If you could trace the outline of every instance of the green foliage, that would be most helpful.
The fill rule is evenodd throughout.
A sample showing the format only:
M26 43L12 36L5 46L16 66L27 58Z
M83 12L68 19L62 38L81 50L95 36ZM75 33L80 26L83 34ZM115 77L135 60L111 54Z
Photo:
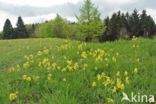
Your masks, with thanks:
M83 39L85 39L87 41L91 40L92 38L96 38L97 36L101 36L104 32L106 28L104 23L101 21L100 16L101 15L98 10L98 9L94 7L94 3L93 5L92 2L89 0L85 0L85 2L83 6L82 7L81 9L80 7L80 13L81 13L80 17L76 16L76 17L78 21L79 28L78 28L81 35Z
M114 104L122 104L121 100L123 91L129 95L133 92L134 94L147 95L152 95L156 93L155 87L156 81L156 63L156 53L155 55L156 50L155 39L138 39L134 41L119 40L114 42L96 43L84 43L77 41L67 40L55 38L45 39L29 39L7 40L0 40L0 50L1 48L0 55L0 96L0 104L53 104L109 104L106 98L111 98L114 102ZM62 70L67 64L67 60L72 60L71 67L77 62L79 66L78 70L67 71L62 72ZM113 86L117 87L116 84L117 78L122 80L120 82L124 83L125 89L121 91L118 87L115 93L112 92ZM103 78L109 81L115 81L106 86L105 87L103 79L99 80L96 77L104 71ZM16 93L17 90L17 98L13 101L8 100L11 93ZM55 69L54 71L51 64L56 63L56 67L60 65L61 69ZM26 75L31 78L31 81L24 80L22 75ZM86 52L88 58L82 59L81 53ZM103 54L102 61L94 61ZM127 76L129 79L129 85L125 84L125 79ZM49 58L50 66L46 65L45 60ZM29 66L25 68L22 66L28 61ZM92 82L96 81L96 86L92 88ZM112 62L112 57L116 57L116 62ZM14 67L14 71L9 72L10 67ZM138 73L134 73L134 68L138 68ZM37 53L41 50L42 54L40 57ZM83 64L89 65L83 70ZM120 70L120 75L116 77L116 73ZM126 77L123 73L127 70L128 74ZM51 80L48 80L48 74L51 74ZM39 76L39 79L37 81L35 76ZM40 67L38 66L40 61L42 63ZM109 59L106 62L105 58ZM20 67L15 66L19 64ZM133 45L138 47L132 47ZM140 104L146 104L145 102ZM127 104L130 102L125 102ZM101 53L100 55L99 50Z
M7 19L4 25L3 30L3 38L6 39L10 39L14 38L14 31L11 23L9 19Z
M16 38L28 38L29 37L27 32L26 28L22 19L22 17L18 17L18 20L16 26L17 26L16 31Z

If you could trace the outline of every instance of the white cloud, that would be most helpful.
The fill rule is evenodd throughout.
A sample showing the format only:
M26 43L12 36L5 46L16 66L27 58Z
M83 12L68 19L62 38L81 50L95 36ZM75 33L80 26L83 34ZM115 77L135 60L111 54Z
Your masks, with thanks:
M72 3L76 3L82 0L0 0L2 2L8 3L16 5L25 5L39 7L46 7L56 5L61 5L66 3L70 3L68 2Z
M140 0L103 0L106 2L112 4L117 4L115 5L122 4L120 5L126 4L130 4L138 2Z

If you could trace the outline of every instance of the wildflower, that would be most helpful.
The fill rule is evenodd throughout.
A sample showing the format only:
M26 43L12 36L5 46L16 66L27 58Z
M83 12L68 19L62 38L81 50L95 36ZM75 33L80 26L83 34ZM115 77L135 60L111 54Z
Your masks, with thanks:
M113 103L114 102L111 98L107 98L107 102L109 103Z
M120 76L120 72L118 71L116 74L116 76Z
M16 64L16 68L19 69L20 67L19 63L17 66Z
M27 62L23 64L24 69L25 68L29 67L29 62Z
M134 70L134 73L137 73L138 71L138 69L136 67Z
M97 76L98 81L99 80L103 79L102 78L102 77L99 73Z
M10 93L9 97L10 101L15 101L17 98L17 93Z
M54 60L54 56L50 57L53 59L51 60Z
M42 54L42 52L40 51L38 51L37 56L41 56Z
M92 87L95 87L96 86L96 82L93 82L92 85Z
M113 55L112 60L114 62L116 62L116 59Z
M132 48L135 48L137 46L133 45L132 44Z
M129 84L129 80L127 76L125 80L125 81L128 86Z
M78 63L75 63L73 68L75 69L73 70L78 70L79 66L78 67Z
M52 80L51 79L52 74L48 74L48 80Z
M128 74L128 72L126 70L124 74L126 77Z
M63 67L62 72L65 72L66 70L66 68L64 68Z
M41 67L41 64L43 63L39 62L38 65L38 67Z
M103 59L107 62L108 60L108 58Z
M120 87L121 90L124 90L124 84L121 84Z
M23 75L23 80L26 80L27 79L27 75Z
M72 67L69 65L67 65L67 69L70 71L72 71Z
M62 68L59 66L57 66L57 69L60 70Z
M117 51L116 56L119 56L119 53Z
M117 92L116 91L116 86L114 86L112 90L113 93Z
M84 64L83 66L83 70L87 69L85 68L88 67L88 64Z
M14 66L13 68L12 66L9 70L9 72L14 72L15 70Z
M27 77L26 79L27 81L31 81L31 77Z
M87 59L87 55L86 52L82 52L81 57L85 59L86 57Z
M47 49L46 49L42 51L46 54L48 54L49 50Z
M69 65L71 65L72 64L72 60L68 60L65 62Z
M106 66L107 67L108 67L108 63L104 65Z

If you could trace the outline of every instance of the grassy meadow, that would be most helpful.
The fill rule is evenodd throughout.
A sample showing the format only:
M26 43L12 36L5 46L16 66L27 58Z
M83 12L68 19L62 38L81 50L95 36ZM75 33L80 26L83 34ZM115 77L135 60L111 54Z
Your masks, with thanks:
M0 104L130 104L126 101L121 102L122 96L123 98L122 91L129 95L133 92L136 94L144 94L148 95L152 94L156 96L156 39L144 39L140 38L127 41L128 40L119 40L114 42L96 43L87 43L78 41L61 39L55 38L49 38L45 39L29 39L7 40L0 40ZM141 104L147 104L146 102Z

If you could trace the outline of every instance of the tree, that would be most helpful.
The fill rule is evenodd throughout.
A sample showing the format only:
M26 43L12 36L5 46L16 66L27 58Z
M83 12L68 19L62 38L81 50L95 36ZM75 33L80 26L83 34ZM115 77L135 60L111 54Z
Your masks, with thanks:
M11 39L15 37L12 35L14 35L14 31L11 23L9 19L6 19L3 29L3 38L6 39Z
M105 24L101 21L100 16L101 15L98 10L98 9L94 7L94 4L92 4L91 0L85 0L85 2L83 6L82 7L81 9L80 7L80 13L81 13L80 17L76 16L76 17L78 21L79 28L78 28L80 32L81 33L83 38L87 41L89 41L96 37L101 36L104 32L106 28Z
M139 35L140 27L140 21L138 11L135 9L129 19L129 26L130 30L129 28L130 33L130 37L134 36L133 35L137 36L141 36Z
M17 26L16 31L16 38L28 38L30 36L28 36L26 28L22 19L22 17L18 17L18 20L16 26Z
M57 37L61 38L65 38L69 37L70 33L69 27L66 21L58 14L57 15L53 23L53 32L56 36Z

